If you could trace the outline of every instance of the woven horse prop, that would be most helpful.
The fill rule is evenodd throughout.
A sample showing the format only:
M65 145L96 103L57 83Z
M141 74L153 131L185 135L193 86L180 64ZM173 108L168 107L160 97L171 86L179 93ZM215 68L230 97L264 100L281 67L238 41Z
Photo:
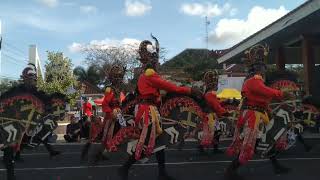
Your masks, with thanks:
M277 152L287 150L295 144L297 135L303 131L303 127L300 121L295 117L295 113L298 109L298 106L300 102L297 98L297 92L299 89L297 85L293 81L287 80L278 80L271 84L271 87L280 90L289 92L291 94L283 101L275 101L269 105L271 112L271 116L270 123L262 128L260 134L260 138L256 146L256 150L261 153L262 156L270 156Z
M0 99L0 143L0 147L4 148L9 146L18 145L19 147L25 133L27 135L32 135L36 130L39 123L41 123L41 118L45 110L45 105L41 98L39 98L39 94L35 91L26 89L20 87L16 87L3 94Z
M166 133L166 139L167 145L174 144L178 142L183 142L185 138L197 138L200 131L201 133L201 125L202 119L206 114L202 112L201 108L195 100L189 97L185 96L170 96L165 99L160 108L161 120L161 128L163 129L163 133ZM113 143L117 145L122 144L124 139L129 139L125 146L126 146L126 152L131 155L135 149L139 136L139 130L133 126L134 124L134 113L136 104L138 104L138 99L132 98L131 100L125 103L122 109L122 113L126 120L127 126L125 131L121 131L121 133L115 133L112 144ZM111 149L111 151L117 151L112 149Z
M203 123L207 115L203 110L202 106L200 105L199 101L187 96L184 96L172 94L163 98L164 100L160 107L161 121L163 132L167 134L168 140L167 145L179 144L179 148L182 148L184 144L186 139L195 140L200 143L202 140L204 132L203 129ZM135 132L132 126L134 121L134 112L135 106L138 102L137 98L132 100L126 103L122 110L127 121L128 127L129 127L126 135L116 135L115 139L120 143L124 138L131 136L131 140L127 144L127 153L132 154L134 149L136 145L139 132ZM232 134L232 122L234 122L229 119L234 119L236 115L236 106L232 103L232 117L224 117L220 119L217 119L218 125L222 131L225 136Z
M66 113L65 106L66 102L65 101L65 96L61 94L57 93L56 93L47 97L47 101L45 102L50 102L45 106L47 107L45 112L42 118L41 117L41 121L38 125L35 132L30 136L29 137L27 142L24 142L30 147L35 147L42 143L43 141L49 137L58 126L58 121L63 120L64 120L65 114Z

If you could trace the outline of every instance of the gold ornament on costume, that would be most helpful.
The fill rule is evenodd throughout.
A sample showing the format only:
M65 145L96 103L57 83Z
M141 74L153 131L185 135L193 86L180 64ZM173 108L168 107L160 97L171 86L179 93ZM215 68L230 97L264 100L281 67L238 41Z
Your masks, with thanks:
M203 81L207 87L207 88L210 87L210 88L215 87L218 85L218 77L219 79L218 71L216 70L212 70L214 71L209 71L204 74Z
M261 45L263 44L258 44L256 45L251 47L249 50L245 51L246 59L248 64L251 65L257 63L266 63L268 55L269 55L269 46L267 44Z

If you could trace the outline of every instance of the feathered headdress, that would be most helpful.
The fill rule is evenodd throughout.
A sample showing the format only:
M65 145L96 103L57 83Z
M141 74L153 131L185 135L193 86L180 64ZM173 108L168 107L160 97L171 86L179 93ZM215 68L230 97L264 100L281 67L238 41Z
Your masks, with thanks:
M145 40L140 43L139 50L138 52L140 57L139 60L143 65L158 63L159 59L159 51L160 51L159 47L159 43L156 37L155 37L151 34L152 39L155 41L155 45L153 45L151 41L147 40Z
M29 63L27 67L22 71L21 79L24 80L36 80L37 78L37 70L35 65L31 63Z
M126 71L126 66L119 62L117 64L117 62L113 64L108 68L108 69L106 73L106 78L105 91L111 91L111 89L118 90L118 87L119 89L123 82L123 81Z
M245 60L246 65L247 63L249 73L251 73L265 69L266 69L266 67L265 63L266 63L269 52L269 47L267 44L261 45L263 44L258 44L254 46L253 46L245 52L246 57Z
M218 77L219 75L217 70L211 70L213 71L208 71L204 74L203 79L203 81L207 87L216 87L218 83L218 79L220 77Z
M267 58L269 53L269 46L267 44L261 45L263 44L258 44L256 45L251 47L249 50L245 51L245 52L247 63L251 64L260 63L266 63Z

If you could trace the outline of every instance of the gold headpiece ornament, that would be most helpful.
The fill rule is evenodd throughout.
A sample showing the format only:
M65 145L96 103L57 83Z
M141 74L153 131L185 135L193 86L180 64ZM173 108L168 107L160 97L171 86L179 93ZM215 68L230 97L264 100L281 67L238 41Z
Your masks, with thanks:
M217 70L211 70L213 71L208 71L204 74L203 81L207 87L216 87L218 83L218 77L219 75Z
M250 65L258 63L265 63L267 62L267 58L269 53L269 46L267 44L261 45L263 44L258 44L251 47L251 48L246 51L245 52L247 63Z

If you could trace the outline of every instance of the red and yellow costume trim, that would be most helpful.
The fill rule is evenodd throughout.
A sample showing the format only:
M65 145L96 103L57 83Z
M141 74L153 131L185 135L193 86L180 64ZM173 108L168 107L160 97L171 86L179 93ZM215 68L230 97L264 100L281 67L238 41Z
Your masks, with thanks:
M111 140L113 137L114 131L118 113L121 113L120 104L119 100L116 97L114 92L111 87L107 87L105 91L105 95L102 104L102 110L105 114L103 124L103 130L102 143L106 146L107 146L107 142Z
M215 122L217 120L216 115L219 117L223 115L226 111L221 105L216 95L216 92L214 91L210 91L205 94L204 98L207 104L212 112L208 113L206 117L206 121L203 124L203 137L201 141L201 145L205 147L211 146L210 145L215 142L213 142Z
M157 109L157 105L160 101L160 90L164 90L169 92L173 92L181 94L191 94L191 88L185 87L179 87L174 84L167 81L163 79L152 69L147 69L145 73L141 74L138 80L138 87L140 103L137 107L138 108L135 115L135 129L137 130L132 130L132 127L124 128L120 129L113 140L107 144L109 150L112 151L117 150L116 146L120 144L125 139L121 135L129 138L136 135L136 133L140 132L139 135L138 142L135 149L135 157L138 161L142 156L142 154L148 157L154 152L154 148L156 144L156 137L162 134L162 130L160 124L160 117L159 113Z
M267 112L269 103L273 98L280 99L282 98L283 94L280 90L273 89L266 86L261 76L256 74L255 76L245 81L242 90L242 94L244 98L238 121L237 126L232 144L230 146L227 150L227 155L239 155L239 163L244 164L253 157L255 148L256 140L258 135L259 129L259 125L262 123L269 124L269 118Z

